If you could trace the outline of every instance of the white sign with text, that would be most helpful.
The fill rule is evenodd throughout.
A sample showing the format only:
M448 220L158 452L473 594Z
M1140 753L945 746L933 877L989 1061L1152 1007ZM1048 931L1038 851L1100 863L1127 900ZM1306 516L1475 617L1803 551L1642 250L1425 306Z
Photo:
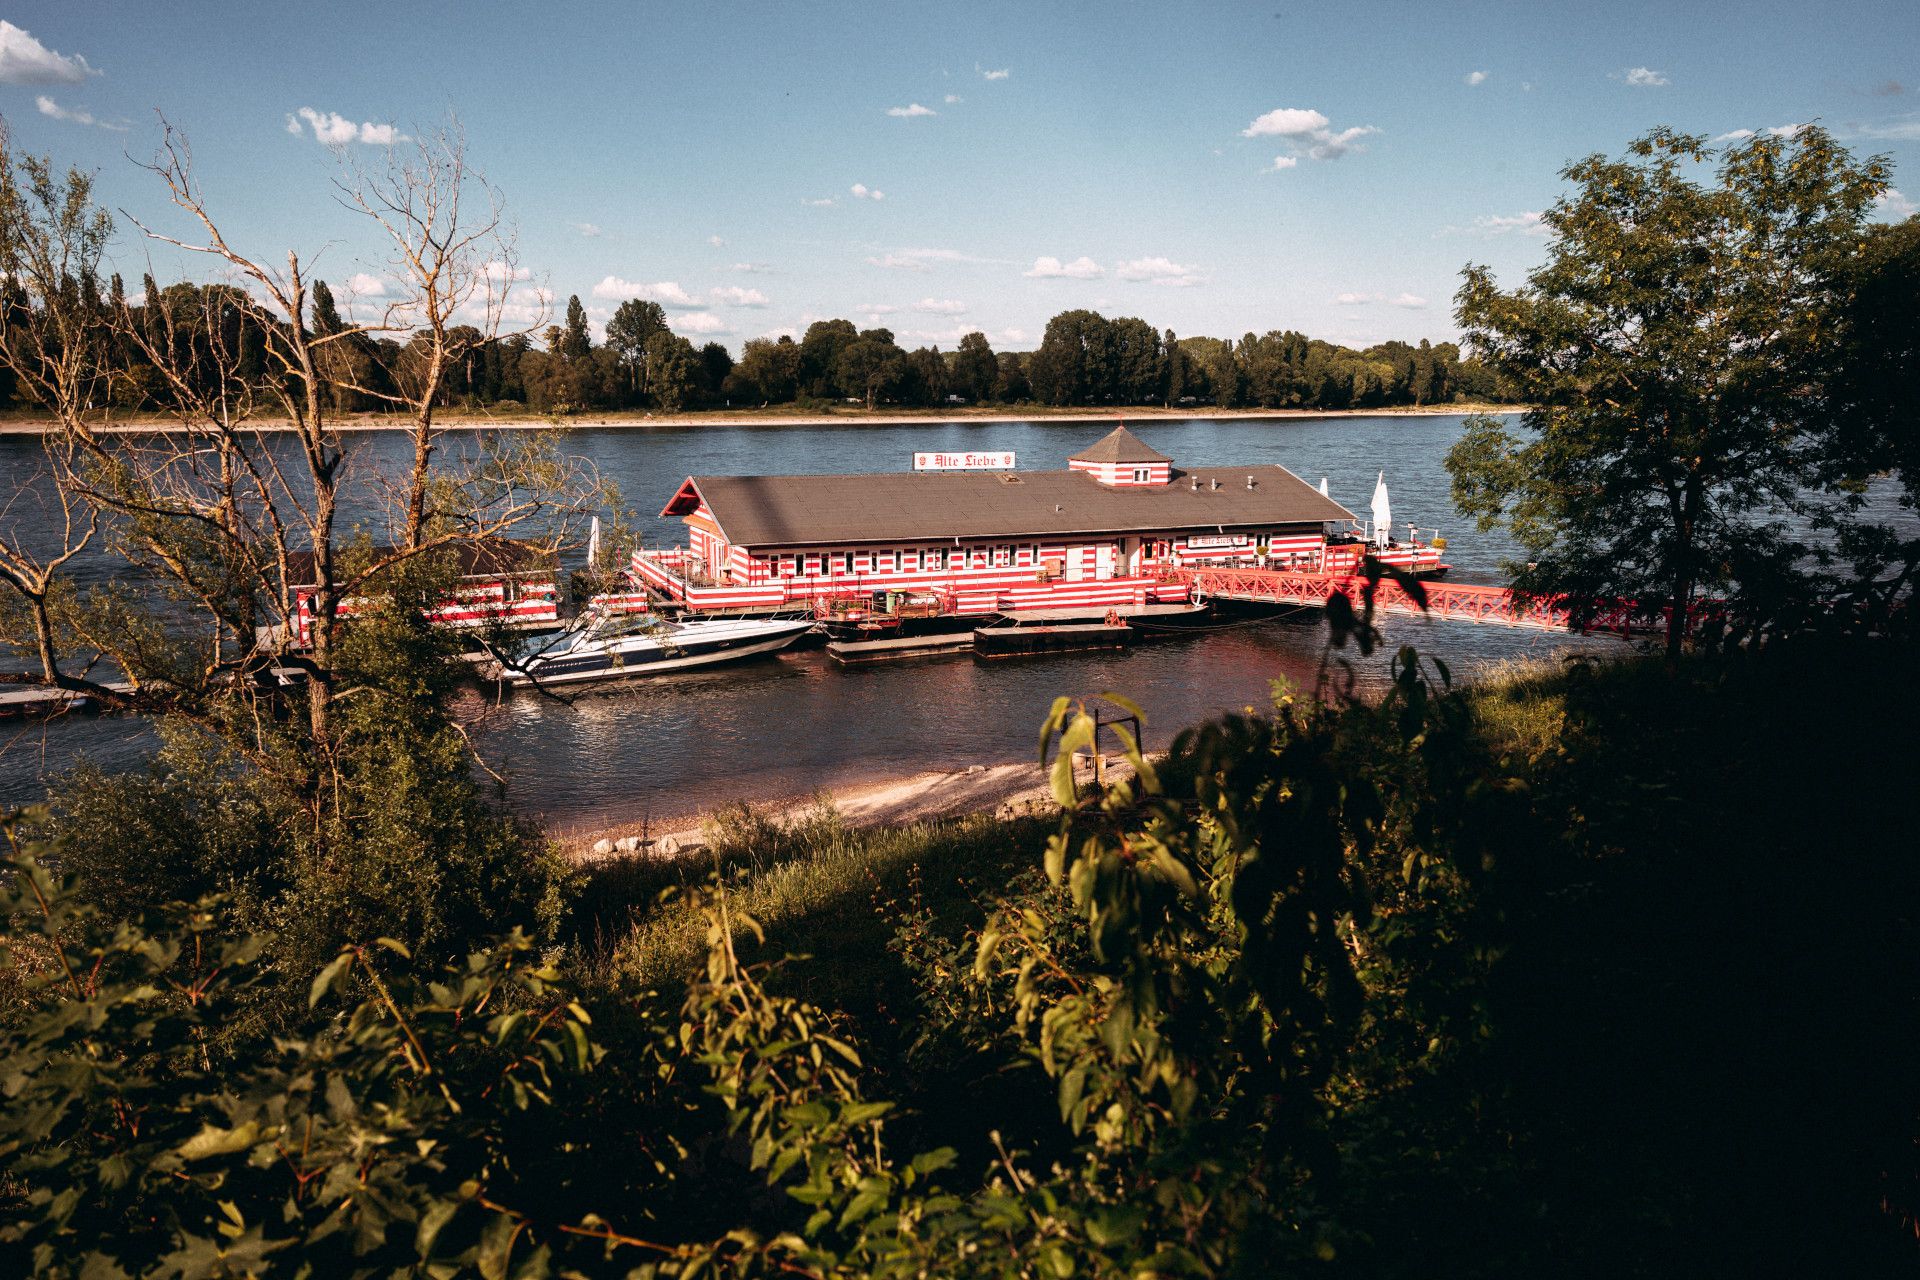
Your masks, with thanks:
M1011 452L916 452L913 456L913 470L918 471L1012 470L1015 466L1015 454Z

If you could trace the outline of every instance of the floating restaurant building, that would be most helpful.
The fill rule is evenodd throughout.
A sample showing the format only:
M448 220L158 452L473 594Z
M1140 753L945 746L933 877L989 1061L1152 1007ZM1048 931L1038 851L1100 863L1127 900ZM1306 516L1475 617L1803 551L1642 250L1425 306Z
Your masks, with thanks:
M763 613L809 607L824 618L843 612L882 611L916 617L1127 612L1188 602L1190 587L1174 572L1188 566L1259 565L1321 573L1352 573L1366 547L1334 531L1354 525L1354 514L1280 465L1184 469L1121 426L1056 471L1016 471L1011 455L917 455L916 465L959 468L883 474L689 477L660 514L682 519L689 533L686 548L636 551L630 575L657 598L695 612Z

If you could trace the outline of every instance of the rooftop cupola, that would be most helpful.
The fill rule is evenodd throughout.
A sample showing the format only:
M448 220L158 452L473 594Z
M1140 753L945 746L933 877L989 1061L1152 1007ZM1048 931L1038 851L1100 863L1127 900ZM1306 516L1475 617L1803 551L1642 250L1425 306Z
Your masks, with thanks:
M1147 446L1122 425L1088 448L1069 458L1070 470L1085 472L1097 482L1111 487L1164 486L1171 481L1172 460Z

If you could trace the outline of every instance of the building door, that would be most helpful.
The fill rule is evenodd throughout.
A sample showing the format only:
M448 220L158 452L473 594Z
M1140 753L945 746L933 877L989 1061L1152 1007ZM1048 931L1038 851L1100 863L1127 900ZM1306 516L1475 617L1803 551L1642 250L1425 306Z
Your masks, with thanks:
M1140 573L1141 541L1135 537L1126 537L1121 540L1120 553L1124 576L1136 576Z
M1096 556L1095 565L1095 578L1101 580L1109 579L1114 576L1115 550L1113 544L1101 543L1095 549Z
M1067 556L1065 564L1065 577L1067 581L1074 582L1081 581L1084 576L1084 562L1083 558L1086 548L1078 546L1069 546L1067 550Z

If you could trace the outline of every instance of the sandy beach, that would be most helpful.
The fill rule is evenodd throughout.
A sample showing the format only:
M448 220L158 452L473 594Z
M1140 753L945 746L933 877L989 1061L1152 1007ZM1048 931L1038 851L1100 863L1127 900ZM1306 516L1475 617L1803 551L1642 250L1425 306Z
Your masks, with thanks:
M1005 817L1052 812L1056 809L1046 777L1037 762L1027 761L949 771L928 771L901 778L860 783L828 792L755 805L755 810L775 819L792 818L826 801L850 828L881 828L987 813ZM683 856L704 847L706 814L593 827L564 828L552 834L563 852L587 865L606 857L637 853L663 857ZM638 849L611 851L603 844L630 840L651 841ZM1125 777L1131 769L1109 754L1109 776Z
M1520 413L1524 407L1458 403L1443 405L1354 410L1168 408L1152 406L1098 409L1034 406L1018 411L996 408L972 410L965 407L913 410L848 408L827 413L715 410L675 414L635 412L546 416L527 414L500 416L447 410L435 415L437 428L511 430L606 428L665 429L859 425L892 426L920 423L1022 423L1040 421L1109 423L1163 420L1272 420L1350 417L1426 417L1482 412ZM153 415L132 415L95 424L95 431L146 434L179 430L174 419ZM409 429L410 421L392 415L356 414L333 419L333 428L344 431L393 431ZM0 435L40 435L54 428L49 419L24 416L0 418ZM262 419L255 428L264 432L288 429L284 420Z

